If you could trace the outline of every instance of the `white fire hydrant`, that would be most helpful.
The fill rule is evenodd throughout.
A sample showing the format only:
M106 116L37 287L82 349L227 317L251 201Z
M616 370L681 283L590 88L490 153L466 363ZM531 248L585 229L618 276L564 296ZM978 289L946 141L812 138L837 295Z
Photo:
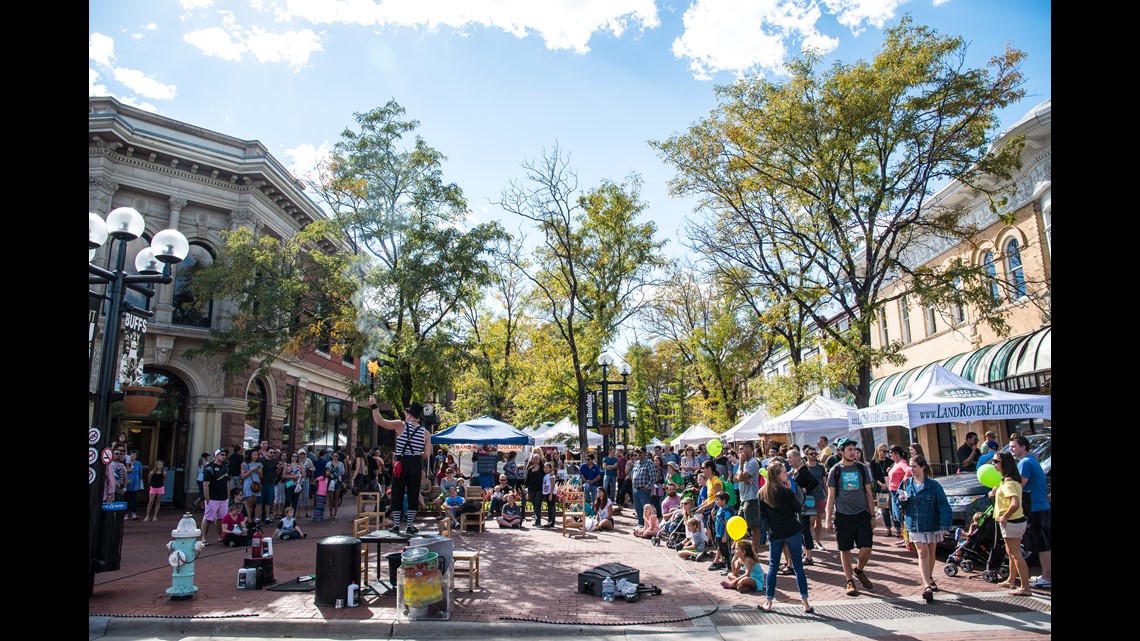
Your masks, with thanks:
M179 522L177 528L170 533L175 540L168 542L167 547L171 552L168 561L173 568L172 579L172 586L165 591L171 599L176 600L188 599L194 596L198 589L193 583L195 560L205 546L199 539L201 533L190 513L184 513L183 517Z

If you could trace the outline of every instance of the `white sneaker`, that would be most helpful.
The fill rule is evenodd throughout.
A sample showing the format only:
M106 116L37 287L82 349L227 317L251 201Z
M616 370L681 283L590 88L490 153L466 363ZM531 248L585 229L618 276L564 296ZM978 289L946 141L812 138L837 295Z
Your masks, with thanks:
M1051 589L1051 581L1042 577L1038 577L1034 580L1031 580L1029 584L1030 587L1039 589L1044 588Z

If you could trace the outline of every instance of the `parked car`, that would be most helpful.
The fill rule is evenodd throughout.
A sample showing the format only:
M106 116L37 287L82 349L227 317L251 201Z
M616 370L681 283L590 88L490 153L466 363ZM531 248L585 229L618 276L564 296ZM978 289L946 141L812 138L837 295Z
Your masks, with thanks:
M987 508L991 502L988 496L990 489L981 484L974 473L963 473L936 478L944 489L953 511L953 527L968 529L974 514ZM1051 433L1026 434L1030 444L1030 451L1040 463L1045 473L1048 491L1047 496L1051 502ZM953 531L948 532L941 545L954 546ZM1009 452L1008 445L1000 451Z

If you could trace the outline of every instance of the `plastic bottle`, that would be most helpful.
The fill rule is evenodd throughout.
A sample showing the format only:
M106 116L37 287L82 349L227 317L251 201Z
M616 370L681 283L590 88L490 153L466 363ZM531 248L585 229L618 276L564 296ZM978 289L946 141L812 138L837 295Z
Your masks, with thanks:
M358 605L359 585L354 581L348 586L347 593L347 598L346 602L348 607L355 607Z
M602 583L602 597L604 601L615 601L615 583L610 576L606 576Z

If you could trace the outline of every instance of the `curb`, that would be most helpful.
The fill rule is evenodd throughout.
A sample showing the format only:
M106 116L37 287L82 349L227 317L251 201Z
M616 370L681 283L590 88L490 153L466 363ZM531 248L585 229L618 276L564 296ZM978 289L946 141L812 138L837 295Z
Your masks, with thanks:
M164 638L174 635L192 635L205 637L318 638L354 639L359 638L439 639L444 638L549 637L554 636L580 638L597 635L599 628L621 628L621 626L598 626L553 624L530 622L493 622L473 624L469 622L440 621L381 622L348 620L318 620L242 618L210 618L120 617L92 616L89 620L89 638L94 639L102 636L123 637L127 636Z

